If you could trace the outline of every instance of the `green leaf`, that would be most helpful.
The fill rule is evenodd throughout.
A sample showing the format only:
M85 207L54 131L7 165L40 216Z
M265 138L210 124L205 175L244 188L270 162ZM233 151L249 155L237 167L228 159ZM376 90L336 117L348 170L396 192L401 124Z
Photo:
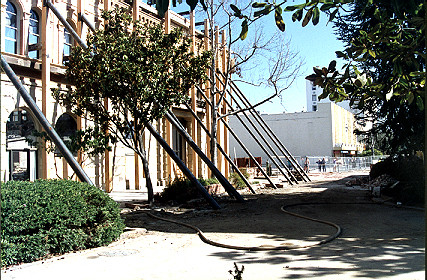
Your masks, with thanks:
M260 3L256 2L252 4L253 9L254 8L259 8L264 7L268 4L266 3Z
M302 23L302 27L305 27L309 22L312 16L313 12L313 8L312 8L308 10L306 14Z
M275 20L276 24L280 31L284 32L285 30L285 24L282 17L281 12L281 8L279 11L276 7L275 16Z
M292 16L292 20L294 23L297 19L299 22L302 18L303 13L303 9L300 9L296 11Z
M353 65L353 69L357 76L359 76L361 74L359 70L358 70L356 66Z
M329 18L329 22L331 22L335 17L339 10L338 8L336 9L330 14Z
M409 75L412 77L418 77L423 76L426 74L423 72L411 72Z
M247 37L248 31L248 22L246 18L242 23L242 30L240 34L240 39L243 40Z
M424 109L424 102L421 96L417 96L416 100L416 104L421 111L425 110Z
M191 11L192 11L196 8L198 1L199 0L186 0L186 2L190 7Z
M319 23L319 19L320 13L318 7L316 7L318 6L314 7L312 21L313 25L317 25Z
M336 5L334 4L323 4L320 8L321 11L326 11L334 7L336 7Z
M376 54L373 50L369 49L368 51L369 55L371 55L374 59L376 56Z
M235 15L236 16L240 16L241 14L241 10L239 8L232 4L230 4L230 8L234 11Z
M328 67L328 71L331 72L332 72L336 70L336 66L337 62L334 60L332 61L331 61Z
M315 75L321 76L322 74L322 70L318 68L314 67L313 66L313 71L317 74Z
M158 15L162 18L163 18L165 14L169 7L169 0L156 0L156 8L158 12Z
M301 9L305 7L306 4L302 4L298 5L288 6L283 10L288 11L293 11L297 9L301 10Z
M265 6L264 9L260 10L254 12L254 17L258 17L262 15L268 15L266 14L270 13L271 9L271 5L267 5L269 6Z
M413 104L412 103L414 100L414 94L411 92L409 92L406 97L409 104Z
M340 51L336 51L335 54L336 52L337 58L343 58L347 59L348 57L346 54Z

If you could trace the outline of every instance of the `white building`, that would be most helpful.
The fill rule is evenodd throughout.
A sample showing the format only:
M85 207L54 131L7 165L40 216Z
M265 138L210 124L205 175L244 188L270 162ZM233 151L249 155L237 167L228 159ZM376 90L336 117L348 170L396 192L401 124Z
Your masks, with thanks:
M319 96L323 93L323 89L321 87L314 85L313 81L308 78L310 77L306 77L306 93L307 111L310 112L317 111L319 102L320 103L329 103L331 102L329 98L326 98L319 100ZM354 110L350 108L350 102L348 101L338 102L337 104L348 111L353 112L351 113L356 114Z
M363 151L363 145L358 142L356 137L353 132L355 128L355 120L353 114L332 102L326 103L317 103L317 111L292 113L268 114L261 115L264 120L275 133L293 156L316 156L320 157L325 156L354 156ZM231 127L245 144L251 153L256 157L261 157L264 163L268 158L267 156L239 121L236 116L230 116L229 121ZM232 136L230 138L230 150L236 158L248 156ZM243 115L239 115L247 124L251 127ZM265 146L260 137L256 138Z

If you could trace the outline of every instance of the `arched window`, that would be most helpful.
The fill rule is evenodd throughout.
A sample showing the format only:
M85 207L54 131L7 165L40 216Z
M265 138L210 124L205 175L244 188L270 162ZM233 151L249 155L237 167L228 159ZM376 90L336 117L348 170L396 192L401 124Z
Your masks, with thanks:
M34 45L39 43L39 39L40 35L39 30L39 17L37 13L33 10L32 9L30 13L31 13L29 21L29 27L28 42L29 46ZM30 50L27 55L31 58L39 58L39 50Z
M68 58L71 53L71 49L74 41L72 36L65 27L64 29L64 39L63 56L63 62L64 64L67 60L68 62Z
M15 5L8 1L6 3L6 12L5 33L5 51L9 53L12 53L17 54L18 31L18 27L17 10L15 6Z
M72 149L74 149L74 147L72 141L72 137L76 134L77 128L77 123L75 119L69 114L67 113L63 113L58 119L55 126L55 129L58 134L64 142L69 148L75 157L77 155L77 151ZM54 152L58 154L59 154L59 150L58 150Z

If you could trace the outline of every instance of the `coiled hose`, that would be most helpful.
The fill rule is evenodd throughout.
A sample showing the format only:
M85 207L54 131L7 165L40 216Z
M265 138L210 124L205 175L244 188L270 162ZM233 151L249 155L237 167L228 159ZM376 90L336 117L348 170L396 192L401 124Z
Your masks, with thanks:
M210 245L223 248L236 250L257 251L287 250L291 250L312 247L316 246L330 242L338 237L342 232L341 226L331 222L313 218L294 213L287 210L285 208L302 205L323 204L356 204L354 203L298 203L300 204L285 205L281 207L281 211L287 214L304 219L319 223L325 224L335 228L336 230L335 234L331 235L327 238L317 242L306 245L282 246L240 246L220 243L211 240L206 237L202 230L195 226L190 224L157 216L151 213L145 212L149 217L160 220L180 225L191 229L195 231L198 235L202 241ZM371 202L366 204L372 204Z

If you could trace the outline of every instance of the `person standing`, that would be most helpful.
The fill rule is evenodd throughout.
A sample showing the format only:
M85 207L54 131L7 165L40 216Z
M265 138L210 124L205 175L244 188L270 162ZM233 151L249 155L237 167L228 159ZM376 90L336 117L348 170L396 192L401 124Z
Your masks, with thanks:
M323 157L321 161L321 165L323 173L324 172L326 172L326 161L324 157Z
M310 162L308 157L306 157L304 163L304 170L307 174L309 171L309 166Z

